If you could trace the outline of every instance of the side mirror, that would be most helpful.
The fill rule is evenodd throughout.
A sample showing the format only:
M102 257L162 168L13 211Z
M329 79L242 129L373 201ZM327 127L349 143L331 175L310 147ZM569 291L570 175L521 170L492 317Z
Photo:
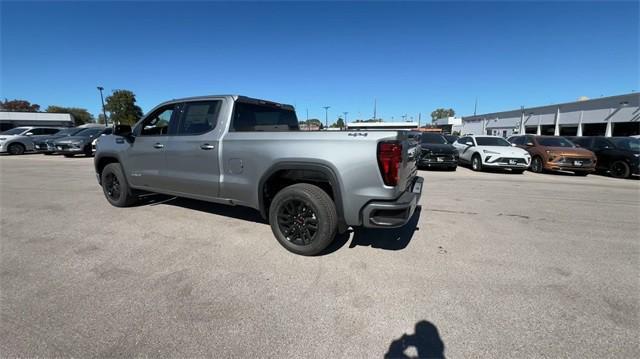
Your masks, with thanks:
M469 141L465 143L467 146L474 146L473 142L471 141Z
M532 147L535 145L531 142L527 142L526 145L528 147Z
M511 143L512 148L513 147L517 147L518 146L514 143Z
M130 125L117 125L114 130L113 133L118 136L128 137L132 136L132 130Z
M32 136L33 134L33 132L28 132L24 134L27 136Z

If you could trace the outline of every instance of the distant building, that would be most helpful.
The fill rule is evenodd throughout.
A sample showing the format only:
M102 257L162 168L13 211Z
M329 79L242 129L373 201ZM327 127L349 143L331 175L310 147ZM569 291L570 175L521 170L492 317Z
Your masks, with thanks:
M443 133L451 134L452 133L461 131L462 127L462 118L456 117L448 117L446 118L437 119L432 125L442 130Z
M348 130L409 130L418 129L418 122L352 122L345 125Z
M607 136L628 136L640 134L640 94L633 93L587 100L581 98L580 101L521 109L463 117L461 134L480 134L499 135L505 137L515 134L524 133L545 135L578 136L598 135Z
M5 131L12 128L22 126L43 126L66 127L73 127L75 124L75 119L71 114L59 113L31 112L22 112L0 111L0 131Z

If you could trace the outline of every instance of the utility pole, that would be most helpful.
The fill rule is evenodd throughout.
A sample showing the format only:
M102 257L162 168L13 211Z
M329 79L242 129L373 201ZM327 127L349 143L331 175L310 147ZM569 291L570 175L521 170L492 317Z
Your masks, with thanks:
M377 118L377 100L378 99L374 98L374 102L373 117L374 122Z
M323 107L325 110L325 128L328 128L328 108L329 110L330 106L325 106Z
M104 118L105 126L106 128L108 123L107 119L105 107L103 95L103 90L105 89L101 86L98 86L97 89L99 90L101 98L103 114Z
M421 113L419 113L418 118L418 128L420 128L421 122Z
M475 100L474 111L474 116L476 116L477 107L478 101L477 96Z
M347 120L347 118L348 112L343 112L344 116L344 121L346 126Z

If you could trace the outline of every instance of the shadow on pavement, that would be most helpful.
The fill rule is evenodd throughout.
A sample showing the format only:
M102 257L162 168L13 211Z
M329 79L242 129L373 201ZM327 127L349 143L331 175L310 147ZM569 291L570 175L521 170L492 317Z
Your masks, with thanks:
M163 204L180 207L212 214L219 215L262 224L268 224L268 222L263 219L258 211L251 208L240 206L233 206L191 199L158 194L154 194L145 197L138 205L142 206L147 205L151 206Z
M412 335L404 334L399 338L395 340L391 343L387 352L383 357L385 358L445 358L444 354L445 346L435 325L428 321L423 320L415 324L415 333ZM404 353L410 348L414 348L418 355Z
M385 229L358 228L354 230L353 237L349 247L353 248L357 246L370 246L374 248L389 250L400 250L406 248L413 237L415 231L419 230L418 224L421 212L421 206L418 206L408 223L399 228Z

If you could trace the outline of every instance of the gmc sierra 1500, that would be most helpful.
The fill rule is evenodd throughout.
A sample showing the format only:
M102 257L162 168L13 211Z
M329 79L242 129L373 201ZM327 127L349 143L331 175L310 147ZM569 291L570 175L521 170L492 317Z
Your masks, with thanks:
M98 144L94 161L97 178L108 201L118 207L132 205L142 193L153 192L257 209L270 224L276 239L289 251L304 255L314 255L324 250L333 240L337 232L358 226L383 228L403 226L413 214L421 195L423 179L417 176L418 145L402 131L340 132L300 131L293 106L239 96L226 95L188 98L168 101L157 106L132 127L124 125L117 126L114 135L103 136Z

